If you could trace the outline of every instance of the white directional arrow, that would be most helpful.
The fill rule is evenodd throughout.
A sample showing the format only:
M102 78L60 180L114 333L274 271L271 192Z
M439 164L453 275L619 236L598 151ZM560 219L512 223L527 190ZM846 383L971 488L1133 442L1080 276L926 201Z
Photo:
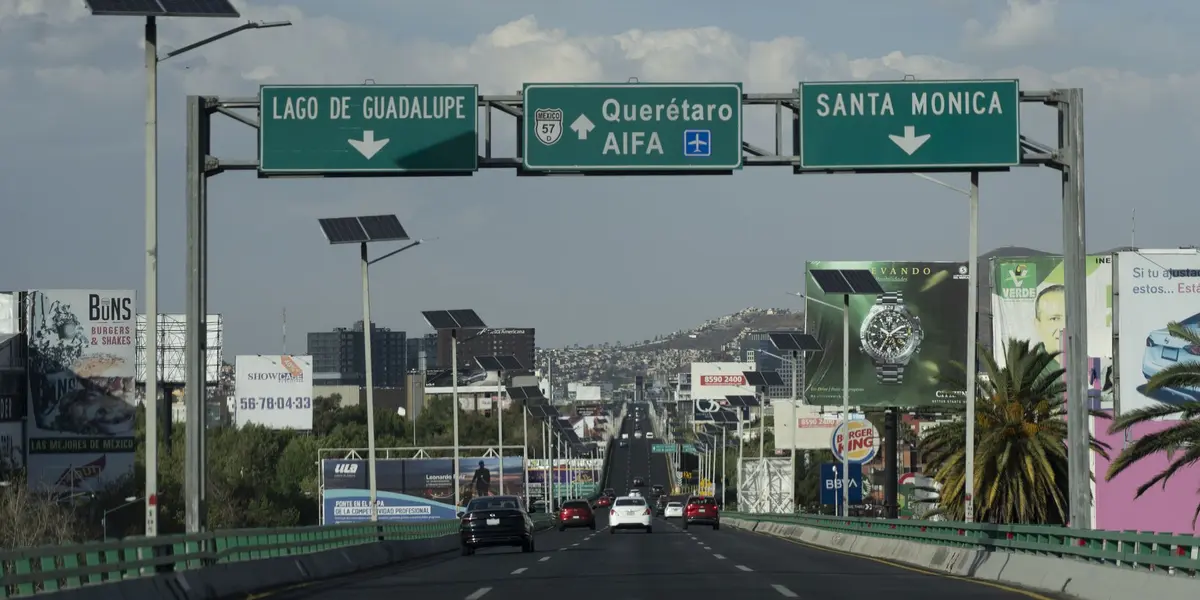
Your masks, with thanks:
M915 135L915 126L904 126L904 136L892 135L888 137L902 150L911 156L929 140L931 136L930 134L924 134L919 136Z
M595 128L594 124L585 114L581 114L571 125L570 128L576 132L579 140L586 140L589 132Z
M373 130L363 130L363 140L348 139L348 143L369 160L374 156L389 143L390 139L386 138L378 140L375 139Z

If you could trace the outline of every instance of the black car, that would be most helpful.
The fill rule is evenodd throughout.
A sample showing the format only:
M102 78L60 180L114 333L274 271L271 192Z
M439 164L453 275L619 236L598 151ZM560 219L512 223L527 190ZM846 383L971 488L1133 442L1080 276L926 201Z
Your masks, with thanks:
M535 548L533 522L523 506L522 499L517 496L491 496L471 500L466 507L466 511L458 514L461 519L460 529L461 549L463 556L473 555L478 548L500 546L521 547L523 552L533 552Z
M664 494L665 490L663 485L654 484L651 488L652 494L658 496Z
M666 505L668 502L668 497L665 495L660 495L656 497L655 508L655 512L657 516L664 516L665 512ZM660 486L654 486L657 487L662 487Z
M640 477L634 477L632 480L632 487L641 487L645 485L644 479Z

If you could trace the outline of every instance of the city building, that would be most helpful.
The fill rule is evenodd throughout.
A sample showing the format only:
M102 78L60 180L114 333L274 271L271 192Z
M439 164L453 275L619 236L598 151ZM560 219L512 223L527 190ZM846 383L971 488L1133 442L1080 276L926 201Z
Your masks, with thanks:
M360 319L352 328L340 328L327 332L310 332L307 336L307 351L313 358L314 384L328 386L365 386L365 371L363 323ZM374 386L378 388L404 388L408 362L407 357L408 346L406 332L395 331L372 324L372 361Z
M407 338L407 354L406 367L408 371L434 370L439 368L438 359L438 337L435 332L417 337ZM422 352L423 350L425 362L421 364Z
M535 328L488 328L486 329L466 329L458 331L458 341L457 356L460 370L479 369L474 359L478 356L514 355L525 369L513 374L524 375L534 373ZM438 331L437 363L440 368L450 369L451 361L451 336L449 330Z
M742 338L740 347L738 360L755 363L757 371L777 371L784 382L785 386L772 386L767 390L768 398L790 398L792 391L792 378L796 372L792 360L782 360L786 353L775 348L769 338L769 332L751 332Z

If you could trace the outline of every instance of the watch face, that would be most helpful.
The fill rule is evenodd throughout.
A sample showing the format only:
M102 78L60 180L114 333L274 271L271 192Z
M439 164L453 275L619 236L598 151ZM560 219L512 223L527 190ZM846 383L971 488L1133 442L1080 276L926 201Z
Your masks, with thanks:
M863 325L861 336L862 342L868 353L877 360L886 363L901 363L913 354L921 338L919 319L902 307L889 307L875 313Z

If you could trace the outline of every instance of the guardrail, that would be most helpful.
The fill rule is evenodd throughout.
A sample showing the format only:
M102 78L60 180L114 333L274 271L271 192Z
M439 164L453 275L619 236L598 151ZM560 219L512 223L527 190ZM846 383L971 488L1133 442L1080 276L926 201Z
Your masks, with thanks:
M195 569L219 564L307 554L361 544L432 539L457 534L459 525L457 518L420 523L370 523L267 529L226 530L194 534L133 538L117 541L84 543L67 546L47 546L0 552L0 598L19 598L86 586L124 581L164 572ZM553 523L552 515L536 514L532 516L540 528Z
M1200 536L1128 531L1080 530L1057 526L1019 525L847 517L737 513L730 511L722 516L750 521L784 523L854 535L902 539L921 543L963 547L983 548L1025 554L1071 558L1093 563L1196 577L1200 569Z

